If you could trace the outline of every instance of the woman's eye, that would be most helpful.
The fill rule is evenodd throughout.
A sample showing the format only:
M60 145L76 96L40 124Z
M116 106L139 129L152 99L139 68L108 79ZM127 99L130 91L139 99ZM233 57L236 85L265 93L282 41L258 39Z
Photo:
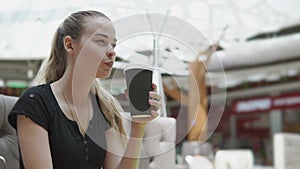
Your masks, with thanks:
M105 40L97 40L97 43L104 44L105 44Z

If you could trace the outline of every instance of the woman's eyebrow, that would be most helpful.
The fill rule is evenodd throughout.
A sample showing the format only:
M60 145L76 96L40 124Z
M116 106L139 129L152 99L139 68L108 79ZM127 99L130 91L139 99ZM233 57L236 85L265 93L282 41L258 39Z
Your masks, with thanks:
M97 34L94 35L97 36L102 36L106 38L109 38L109 36L105 34L101 33L97 33ZM113 41L116 42L117 42L117 39L115 37Z
M101 33L96 33L95 36L103 36L107 38L108 38L108 35Z

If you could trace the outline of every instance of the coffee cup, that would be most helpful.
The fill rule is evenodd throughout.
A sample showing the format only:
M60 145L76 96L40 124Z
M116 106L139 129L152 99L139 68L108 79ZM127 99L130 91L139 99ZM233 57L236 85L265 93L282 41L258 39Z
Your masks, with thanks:
M125 67L124 72L126 80L127 90L128 88L129 109L132 117L133 116L146 117L151 116L151 106L148 101L149 99L149 91L153 90L152 87L153 69L150 67L144 65L132 64Z

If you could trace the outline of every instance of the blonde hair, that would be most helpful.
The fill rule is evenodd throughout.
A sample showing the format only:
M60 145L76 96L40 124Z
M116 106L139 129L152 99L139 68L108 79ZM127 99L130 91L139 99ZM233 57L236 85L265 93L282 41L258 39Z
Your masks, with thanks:
M79 11L72 14L64 20L62 24L58 28L55 33L53 38L50 56L49 59L45 59L39 71L35 80L38 84L49 83L55 82L60 79L63 75L66 69L67 61L67 55L64 48L63 41L64 36L68 35L76 40L80 40L81 35L85 27L84 26L87 17L104 17L110 20L107 16L100 12L96 11ZM104 89L100 87L99 83L95 80L92 86L92 90L94 94L98 97L99 104L103 113L113 129L114 129L122 135L125 136L126 134L123 124L120 112L123 112L122 108L116 99L108 92Z

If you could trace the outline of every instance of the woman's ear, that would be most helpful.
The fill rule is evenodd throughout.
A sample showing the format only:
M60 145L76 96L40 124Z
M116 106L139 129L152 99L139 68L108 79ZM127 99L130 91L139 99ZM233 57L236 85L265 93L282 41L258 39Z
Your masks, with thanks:
M73 38L72 40L71 36L65 36L64 39L63 44L64 42L64 47L66 51L69 55L74 55L73 44Z

